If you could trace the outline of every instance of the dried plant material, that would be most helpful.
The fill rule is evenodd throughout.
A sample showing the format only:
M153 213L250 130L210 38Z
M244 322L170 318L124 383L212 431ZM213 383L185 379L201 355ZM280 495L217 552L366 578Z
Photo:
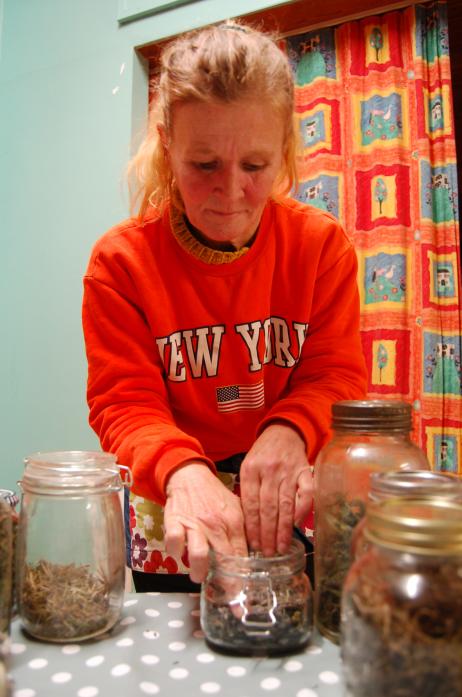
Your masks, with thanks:
M58 641L91 637L105 630L109 625L113 612L110 601L110 584L104 576L91 573L88 565L62 564L53 564L41 559L35 566L26 564L20 595L21 616L28 631L36 637Z
M366 570L367 560L360 563L355 581L350 591L346 588L342 611L342 653L347 694L356 697L453 697L462 695L462 565L460 560L422 561L412 568L394 568L374 558L372 574Z
M354 528L364 516L366 506L364 501L357 499L350 501L340 494L335 494L330 501L326 501L323 506L322 520L316 521L316 552L319 556L316 572L316 623L321 633L333 640L338 640L340 629L340 618L341 596L343 584L351 564L351 541Z
M12 578L13 574L12 565L12 519L10 510L8 506L0 502L0 601L0 633L8 633L11 618L12 608Z
M215 579L208 583L201 600L202 624L205 631L207 642L213 647L229 653L244 655L274 655L287 653L299 649L308 642L312 629L312 603L308 579L304 573L294 574L288 566L285 573L279 569L280 576L271 578L271 574L258 572L250 573L243 579L233 578L234 590L230 592L229 578L217 575Z

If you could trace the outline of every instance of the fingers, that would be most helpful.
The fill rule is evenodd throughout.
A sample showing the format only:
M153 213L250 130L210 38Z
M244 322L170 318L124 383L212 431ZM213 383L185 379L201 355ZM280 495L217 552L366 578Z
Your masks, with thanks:
M226 518L213 514L203 514L197 517L202 525L205 534L211 547L222 554L229 555L247 556L248 550L245 533L242 511L238 502L239 509L233 510L228 510Z
M279 466L267 464L265 476L260 480L249 472L241 478L241 495L248 541L251 549L256 550L261 550L264 556L271 556L276 553L285 554L289 550L292 539L294 523L305 518L311 509L312 501L312 476L310 468L304 465L288 474Z
M246 536L250 550L261 550L260 515L260 478L257 472L253 470L251 465L248 464L246 468L242 468L240 477L241 487L241 503L244 516Z
M284 478L277 487L268 482L262 485L260 502L261 518L261 531L262 551L265 556L270 556L276 553L285 554L290 547L293 534L296 489L295 484Z
M239 524L233 527L230 531L230 535L229 537L233 554L240 556L248 556L249 552L242 516Z
M305 468L298 477L297 486L297 493L295 503L295 508L294 519L297 524L303 520L311 511L313 500L313 476L310 468Z
M282 482L279 492L279 499L278 520L276 540L276 551L281 554L287 553L290 547L292 541L295 509L295 490L284 482Z
M279 487L268 477L263 480L260 491L260 504L259 508L260 526L260 534L261 550L264 556L273 556L276 550L276 542L278 527L279 503Z
M208 569L208 556L210 544L206 533L202 526L187 517L173 514L164 515L165 537L166 550L168 554L176 558L180 558L187 545L190 568L190 576L192 581L199 583L204 582Z
M190 576L193 581L200 583L204 581L208 570L208 563L209 549L212 548L225 555L232 555L247 556L248 552L243 521L243 517L238 498L229 506L223 504L221 513L206 511L195 517L182 515L171 511L167 501L164 518L166 550L169 554L177 558L181 557L186 545L188 549L188 554L190 566Z
M190 577L193 582L202 583L206 578L208 570L208 564L209 544L206 536L203 530L199 529L189 529L187 533L188 554L190 565Z
M186 541L186 528L175 515L170 515L168 506L166 506L164 513L164 534L167 553L173 557L180 558L184 552Z

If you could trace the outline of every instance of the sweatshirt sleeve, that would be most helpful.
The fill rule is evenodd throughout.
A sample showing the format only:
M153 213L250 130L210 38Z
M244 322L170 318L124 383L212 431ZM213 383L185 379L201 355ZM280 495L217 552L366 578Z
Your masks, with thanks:
M168 475L188 460L203 461L215 472L214 464L205 454L200 442L177 427L170 409L159 352L142 311L135 301L124 271L108 263L102 265L94 255L84 280L84 289L82 318L88 364L87 398L90 410L89 422L98 435L103 449L116 454L120 463L128 466L132 470L134 492L161 504L165 503L165 489Z
M359 296L357 286L357 258L349 242L342 254L333 261L331 265L320 264L320 271L316 281L308 329L299 362L292 374L287 388L259 425L258 434L271 423L277 421L290 422L306 440L308 460L313 464L318 452L331 436L331 406L333 402L352 399L364 399L367 387L367 372L361 344L359 328ZM325 259L330 257L326 252Z

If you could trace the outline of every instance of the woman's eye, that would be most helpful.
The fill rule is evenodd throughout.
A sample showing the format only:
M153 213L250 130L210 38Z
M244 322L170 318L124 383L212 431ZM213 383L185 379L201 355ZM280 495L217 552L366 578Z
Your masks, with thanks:
M265 167L265 165L264 164L250 163L243 163L242 168L246 171L250 172L254 172L259 171Z
M203 171L207 172L215 170L217 166L217 162L215 161L208 161L206 162L196 162L195 161L194 166L201 171Z

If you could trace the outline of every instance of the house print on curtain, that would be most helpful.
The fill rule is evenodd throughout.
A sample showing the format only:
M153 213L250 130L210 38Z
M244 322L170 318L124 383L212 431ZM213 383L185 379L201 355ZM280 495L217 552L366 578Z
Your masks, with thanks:
M461 320L460 261L457 179L446 3L436 1L286 38L285 47L294 71L296 86L296 117L303 146L299 167L301 182L295 196L337 216L354 242L358 254L363 346L369 369L369 396L380 398L400 398L414 404L414 439L426 450L433 469L462 474Z

